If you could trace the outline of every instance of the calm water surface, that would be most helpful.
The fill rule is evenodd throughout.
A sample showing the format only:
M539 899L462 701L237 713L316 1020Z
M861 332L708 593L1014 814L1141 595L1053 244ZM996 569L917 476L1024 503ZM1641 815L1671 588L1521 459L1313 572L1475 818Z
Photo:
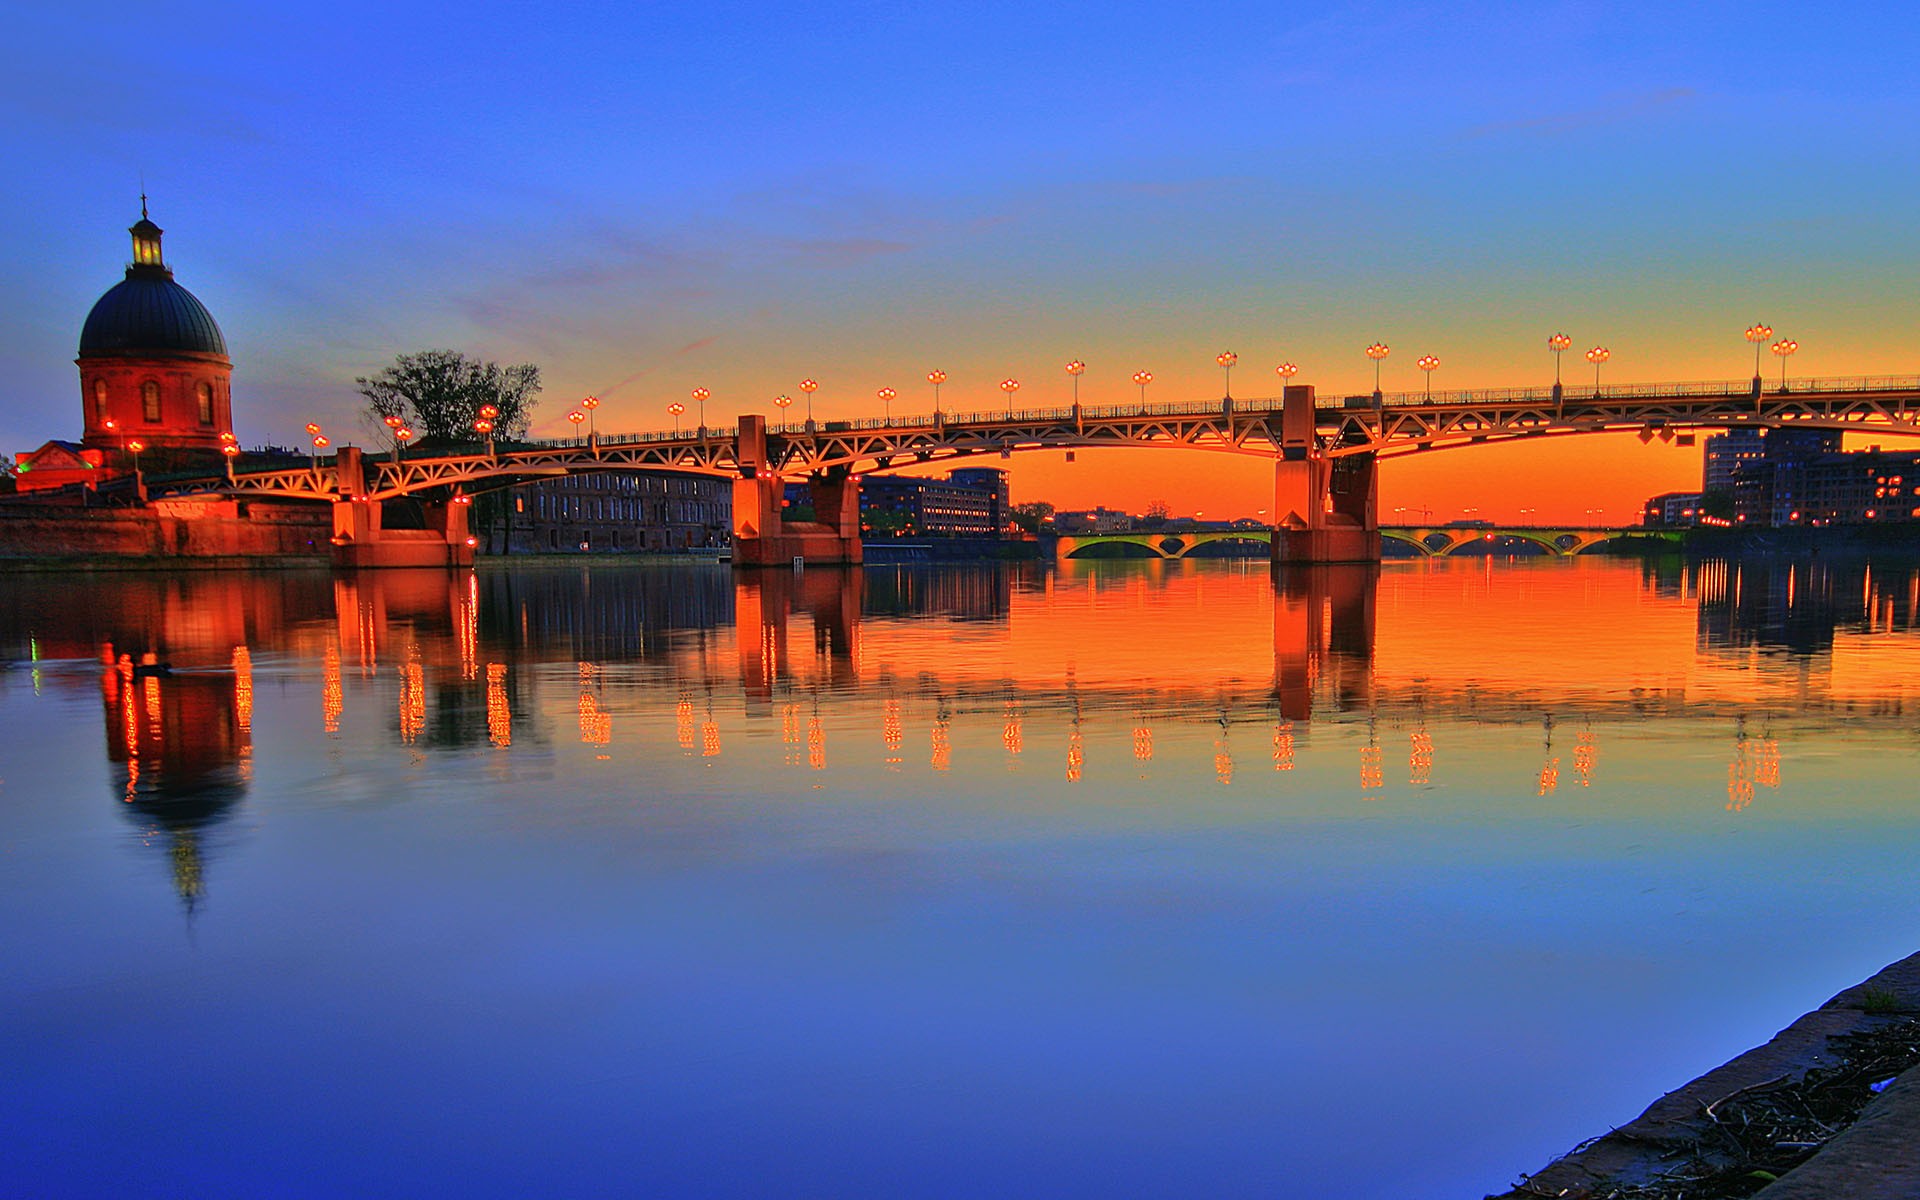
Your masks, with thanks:
M1638 1109L1920 943L1916 794L1920 575L1912 563L1753 562L1658 566L1600 560L1395 564L1270 578L1264 564L1200 563L731 575L724 569L481 570L478 574L21 576L0 580L0 962L0 1195L981 1195L1479 1197Z

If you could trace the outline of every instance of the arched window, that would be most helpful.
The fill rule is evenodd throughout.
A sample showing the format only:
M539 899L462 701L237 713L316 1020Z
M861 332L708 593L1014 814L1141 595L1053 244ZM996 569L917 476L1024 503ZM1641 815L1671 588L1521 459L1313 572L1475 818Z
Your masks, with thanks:
M93 398L94 420L96 424L103 424L109 417L108 403L108 385L104 379L95 379L93 386Z
M213 391L209 383L202 382L197 385L196 393L198 417L199 423L204 426L210 426L214 423L213 402Z
M161 420L160 388L157 382L149 380L142 384L143 414L144 420L148 422L157 422Z

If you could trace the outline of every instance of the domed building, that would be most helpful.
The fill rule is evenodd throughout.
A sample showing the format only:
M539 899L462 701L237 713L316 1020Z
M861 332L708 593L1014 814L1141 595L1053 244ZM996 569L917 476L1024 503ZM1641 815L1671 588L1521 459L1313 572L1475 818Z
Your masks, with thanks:
M149 463L205 452L217 463L223 435L232 431L230 384L232 365L223 335L206 306L174 278L161 253L162 229L150 220L143 195L141 219L130 228L133 256L123 280L98 298L83 323L78 355L83 411L83 434L79 443L59 439L17 456L17 490L37 493L74 485L96 486L126 472L133 451L156 455Z
M85 417L82 445L116 451L133 438L154 449L201 449L218 453L222 434L232 430L230 387L232 366L222 332L203 303L177 281L161 255L162 230L148 218L143 197L141 220L131 227L133 257L123 279L97 300L82 326L78 359Z

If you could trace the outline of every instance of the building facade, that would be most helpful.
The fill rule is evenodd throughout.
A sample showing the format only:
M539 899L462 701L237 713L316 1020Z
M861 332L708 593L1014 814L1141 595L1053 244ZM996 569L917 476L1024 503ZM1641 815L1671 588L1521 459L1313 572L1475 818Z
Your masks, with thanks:
M1702 492L1672 492L1653 496L1646 502L1641 523L1646 526L1690 526L1700 523L1702 498Z
M859 477L862 535L869 538L996 537L1004 535L1010 511L1007 472L991 468L971 468L949 472L944 479L902 475L870 474ZM789 513L799 511L804 519L812 504L811 492L805 483L788 483L784 497Z
M478 526L482 553L556 553L664 552L715 549L730 543L732 493L729 479L656 471L584 473L526 484L479 498Z

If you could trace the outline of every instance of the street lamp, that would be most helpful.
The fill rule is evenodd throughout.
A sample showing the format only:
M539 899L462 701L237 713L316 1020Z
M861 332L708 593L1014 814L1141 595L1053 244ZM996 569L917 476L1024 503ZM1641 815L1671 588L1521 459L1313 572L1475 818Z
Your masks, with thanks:
M1140 389L1140 401L1143 411L1146 405L1146 392L1147 386L1153 379L1152 372L1145 370L1139 370L1133 374L1132 379Z
M579 436L579 427L587 418L587 414L583 411L579 409L574 409L567 414L567 419L574 424L576 431L576 440Z
M399 453L399 448L403 446L415 436L415 431L403 424L394 434L397 440L396 457Z
M792 396L785 394L780 394L775 397L773 402L781 413L781 422L784 427L786 417L786 411L793 403Z
M312 439L313 452L311 458L313 468L317 471L317 458L318 452L330 447L330 439L323 434L315 434Z
M1595 397L1599 398L1600 392L1601 367L1610 357L1610 350L1603 346L1596 346L1586 352L1585 358L1595 367Z
M145 448L145 444L141 441L136 439L127 442L127 449L132 453L134 469L136 496L144 500L144 482L140 464L140 454Z
M312 441L314 450L310 457L312 467L317 471L317 454L318 448L325 444L321 431L321 426L314 422L308 422L305 426L305 430Z
M891 423L890 411L892 401L897 397L897 392L892 387L883 387L877 391L877 397L883 402L884 425L890 427Z
M807 428L811 431L814 419L812 404L812 395L818 389L819 384L811 378L804 378L798 386L807 398Z
M226 476L230 486L235 484L234 461L241 452L233 434L224 432L221 436L222 443L220 450L225 459L225 466Z
M1769 351L1780 359L1781 373L1781 391L1785 392L1787 388L1787 358L1798 350L1798 342L1791 339L1783 339L1772 344Z
M1086 369L1086 365L1083 361L1077 359L1069 361L1063 368L1072 380L1072 404L1077 413L1079 408L1078 385L1079 379Z
M704 404L710 398L711 392L706 387L696 387L691 392L691 397L698 405L698 426L701 436L705 437L704 410Z
M1431 402L1431 386L1432 372L1438 368L1440 361L1436 356L1429 354L1417 359L1416 366L1425 373L1425 397L1427 401Z
M581 400L581 407L587 411L589 424L588 433L590 441L597 440L593 420L593 414L601 402L597 396L590 395Z
M1282 379L1282 400L1284 404L1286 390L1291 380L1300 370L1297 364L1290 361L1284 361L1275 368L1276 372Z
M1237 363L1238 357L1236 353L1229 351L1224 351L1216 356L1215 361L1223 370L1225 377L1225 398L1231 399L1231 388L1230 383L1232 367Z
M1390 347L1383 343L1377 342L1367 347L1364 352L1375 364L1375 382L1374 396L1377 401L1382 396L1380 379L1381 361L1390 354Z
M677 438L680 431L680 418L687 410L685 404L676 401L668 404L668 410L674 419L674 433Z
M1773 334L1773 328L1763 323L1757 322L1745 330L1743 335L1747 341L1753 344L1755 354L1754 385L1757 392L1761 385L1761 354L1762 346Z
M936 369L928 372L925 377L932 386L934 395L934 416L937 423L940 418L941 412L939 391L941 384L945 382L948 376L943 370Z
M472 422L472 427L476 433L481 434L486 440L489 458L495 457L495 452L493 435L494 427L493 421L481 415Z
M1002 379L999 385L1000 389L1006 394L1007 402L1007 419L1011 420L1013 416L1013 403L1014 395L1020 386L1019 380L1012 378Z
M392 441L394 461L398 462L400 451L400 442L398 436L398 430L404 426L404 419L397 415L389 415L383 418L383 423L389 428Z
M1555 371L1554 388L1557 396L1561 388L1561 357L1564 351L1572 345L1572 339L1563 333L1557 332L1546 340L1555 360Z

